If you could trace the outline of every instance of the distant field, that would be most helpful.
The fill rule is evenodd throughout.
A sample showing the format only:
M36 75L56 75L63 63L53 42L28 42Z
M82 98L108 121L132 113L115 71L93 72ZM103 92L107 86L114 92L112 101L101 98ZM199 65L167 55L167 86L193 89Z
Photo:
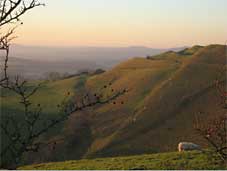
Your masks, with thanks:
M195 152L185 152L181 153L177 152L165 153L147 155L143 155L124 157L106 158L102 158L90 160L66 161L67 162L50 163L33 165L21 167L17 169L24 170L81 170L146 170L156 169L160 170L165 169L176 170L174 169L183 170L196 169L200 170L207 169L227 169L227 166L223 165L214 157L199 152L193 151Z

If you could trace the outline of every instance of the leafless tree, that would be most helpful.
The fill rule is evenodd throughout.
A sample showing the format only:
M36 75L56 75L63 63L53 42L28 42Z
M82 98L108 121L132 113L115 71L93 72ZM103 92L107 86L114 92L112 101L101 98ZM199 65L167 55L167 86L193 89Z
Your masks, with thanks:
M219 75L217 79L216 79L214 83L214 87L216 88L218 96L220 97L220 101L217 103L220 105L220 109L222 109L222 110L221 114L220 114L215 117L211 119L201 118L201 115L196 115L195 129L199 134L201 136L214 148L216 153L220 156L223 161L227 161L227 115L226 111L227 107L227 101L226 80L226 66L224 66L221 70Z
M224 161L227 160L227 115L221 115L223 116L219 116L214 119L207 122L205 123L207 124L201 124L201 121L199 121L200 123L198 127L196 128L200 135L210 144Z
M45 143L40 140L40 137L51 129L67 119L70 115L74 113L96 105L100 105L108 103L116 99L128 91L126 89L113 91L112 92L111 83L105 86L96 93L88 93L86 94L78 100L69 100L70 93L68 93L62 103L57 105L61 114L57 118L45 120L43 116L42 104L32 104L31 98L39 89L41 85L30 88L27 81L18 76L10 77L8 73L8 66L10 45L11 41L15 38L14 33L18 23L21 24L20 17L28 11L36 7L45 5L35 0L0 0L0 50L4 52L4 58L1 72L0 87L1 92L8 91L15 93L20 99L20 103L23 108L23 118L18 118L17 114L9 114L5 115L1 113L1 133L0 131L1 138L4 138L4 145L1 144L0 154L1 158L0 168L15 168L19 163L22 157L25 152L37 152L41 147L41 146L50 144L51 142ZM111 95L105 96L105 95L110 89ZM7 27L12 27L6 33L5 31Z

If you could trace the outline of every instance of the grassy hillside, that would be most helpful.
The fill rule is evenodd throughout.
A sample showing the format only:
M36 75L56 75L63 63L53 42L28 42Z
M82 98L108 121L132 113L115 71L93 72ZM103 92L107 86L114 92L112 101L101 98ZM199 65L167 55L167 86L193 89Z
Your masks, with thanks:
M38 89L37 93L33 95L30 99L32 103L31 109L34 109L35 112L37 104L40 104L42 108L42 113L41 117L42 121L39 122L35 125L37 130L42 129L44 122L48 119L52 119L62 114L57 106L59 104L67 97L68 100L73 96L80 94L81 88L82 90L87 76L81 76L62 80L54 81L36 81L30 82L27 88L31 89L41 83L41 87ZM13 115L22 124L24 123L24 118L23 107L20 103L20 98L13 93L9 91L3 91L1 90L0 99L1 116L3 119L5 115ZM45 139L53 138L61 132L64 127L64 122L53 128L46 134L41 138ZM7 144L7 138L1 134L2 141L1 142L1 147L4 148ZM68 92L71 92L70 97L67 96ZM26 129L22 130L26 132ZM28 155L28 159L30 158Z
M31 98L32 103L37 104L39 103L43 105L43 106L47 112L48 113L53 113L57 112L52 109L57 109L57 104L59 104L64 98L67 94L67 91L72 92L72 96L75 92L75 87L83 81L83 78L74 77L74 78L56 81L45 81L47 82L41 81L35 81L30 83L29 86L31 88L41 83L41 88L40 86L39 91ZM11 109L15 108L17 110L21 110L18 97L17 97L12 93L8 91L3 91L0 97L2 105L2 109L5 113L6 108L10 108Z
M66 161L67 162L52 163L40 164L21 167L18 169L25 170L163 170L168 170L166 169L173 170L193 170L193 169L197 170L202 169L200 170L207 169L226 169L227 167L219 161L214 157L210 157L207 155L200 152L185 152L181 153L175 152L170 153L165 153L146 155L142 155L125 157L105 158L101 158L90 160Z
M55 150L44 149L37 153L28 154L26 158L34 162L39 163L50 161L62 161L89 158L119 156L126 156L131 155L157 153L169 151L175 151L179 142L184 141L190 141L198 144L205 148L207 145L196 133L193 127L195 114L202 112L204 118L213 117L223 112L218 104L219 98L215 89L213 83L219 73L220 69L225 63L225 46L219 45L211 45L206 47L196 46L177 52L171 51L145 59L146 58L136 58L129 60L102 74L89 77L78 77L60 81L49 83L42 88L41 92L41 96L34 97L34 101L47 104L46 109L48 115L54 116L56 112L54 109L59 100L63 98L65 92L70 91L74 92L78 96L86 92L98 92L106 85L110 85L106 93L110 90L114 92L126 88L129 92L115 101L108 104L99 106L73 114L66 122L59 127L54 129L51 134L53 138L59 138L64 139L57 144ZM3 109L11 109L18 110L13 94L9 99L5 100L3 96Z
M131 91L128 94L118 100L116 104L109 104L99 108L91 114L92 120L93 142L84 157L104 156L112 156L136 154L148 153L175 150L179 141L192 141L200 144L205 147L204 142L194 133L193 125L195 114L199 112L204 112L208 117L222 112L217 104L218 98L215 89L211 86L221 68L225 63L225 47L220 45L212 45L205 47L196 46L177 53L173 52L169 52L156 56L151 59L136 58L128 61L105 73L89 79L86 84L89 89L96 89L106 82L112 82L114 89L127 88ZM124 101L126 105L121 105L120 101Z

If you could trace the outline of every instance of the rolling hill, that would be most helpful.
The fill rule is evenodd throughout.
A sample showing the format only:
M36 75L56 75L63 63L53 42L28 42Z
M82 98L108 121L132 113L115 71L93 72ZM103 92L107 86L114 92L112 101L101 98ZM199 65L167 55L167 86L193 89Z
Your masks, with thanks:
M203 113L202 117L207 118L216 116L223 112L218 103L219 98L215 89L213 83L226 61L224 45L211 45L206 47L198 46L188 48L178 52L170 51L147 58L133 58L118 65L114 68L102 74L83 78L83 83L79 83L79 87L74 85L74 91L80 94L84 92L98 92L107 84L111 85L110 91L116 91L127 88L129 92L115 101L108 104L83 111L74 114L58 129L51 134L51 138L61 137L64 140L57 144L55 150L43 149L38 153L25 154L25 163L33 162L38 163L49 161L59 161L72 160L84 158L90 158L120 156L176 151L177 145L180 141L191 141L200 144L204 149L207 145L196 133L193 127L195 115L199 112ZM53 94L58 91L58 82L48 84L53 85ZM68 80L60 80L61 84L64 88L64 83ZM44 99L50 93L42 94Z
M10 56L19 57L26 59L38 60L49 61L62 61L60 62L68 61L75 61L73 62L81 61L85 61L95 63L95 64L105 66L109 68L118 63L133 57L137 56L141 56L154 55L165 52L169 50L178 51L183 49L186 47L177 47L168 49L164 49L152 48L141 46L119 47L90 47L82 46L68 47L60 46L56 47L40 46L28 46L13 44L11 48L12 48L10 52Z
M10 52L9 65L10 66L8 70L11 75L19 74L28 79L44 79L47 73L54 72L58 72L62 74L68 73L70 74L74 74L78 72L86 70L93 71L98 68L106 69L110 69L123 61L127 60L136 56L140 56L155 55L169 50L178 51L182 50L185 47L180 47L168 49L157 49L145 47L136 46L130 47L56 47L34 46L25 46L16 44L12 44ZM3 62L4 58L0 58L0 69Z
M78 73L82 71L92 71L98 68L102 68L104 66L100 65L95 64L97 63L82 60L70 61L72 60L58 61L50 61L42 59L26 59L13 57L9 57L9 67L8 71L10 75L14 75L17 74L21 75L25 78L30 80L45 79L46 79L47 75L52 72L57 72L62 75L66 73L70 74L74 74ZM0 68L4 68L2 66L4 58L0 58Z
M87 80L87 86L90 89L96 89L101 86L101 82L113 82L113 89L127 88L131 91L119 100L125 102L125 105L117 104L110 104L97 109L95 112L90 114L92 119L93 142L84 157L93 156L112 156L136 154L149 153L167 151L175 151L177 144L181 141L192 141L202 143L194 132L193 124L195 116L198 112L202 112L208 115L217 115L220 110L217 104L218 98L215 90L212 86L214 81L217 76L220 69L225 63L225 46L212 45L205 47L200 47L196 46L177 53L172 51L157 56L152 59L143 59L137 58L125 62L110 71Z

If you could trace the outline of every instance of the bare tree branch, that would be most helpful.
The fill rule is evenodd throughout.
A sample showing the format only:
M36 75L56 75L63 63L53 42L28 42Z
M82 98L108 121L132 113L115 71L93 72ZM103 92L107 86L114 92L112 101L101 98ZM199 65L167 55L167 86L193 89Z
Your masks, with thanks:
M28 86L28 82L17 76L14 78L9 77L8 70L9 53L11 41L15 38L14 33L17 26L11 29L7 32L3 34L0 33L0 50L4 51L5 53L3 65L3 72L0 79L0 87L1 91L9 91L15 93L20 99L20 103L23 109L23 117L20 121L15 115L9 114L1 116L1 124L0 122L1 136L6 137L6 143L0 154L3 161L0 161L0 167L5 164L5 167L11 167L15 168L20 161L23 154L30 151L37 152L41 147L52 143L41 142L40 137L48 132L52 128L65 121L74 113L98 105L103 105L108 103L127 93L126 89L114 91L110 91L111 93L106 96L103 95L108 91L108 89L112 84L110 82L108 86L104 86L98 93L92 94L86 94L83 98L78 101L72 100L74 99L69 100L70 93L69 92L60 105L58 105L61 115L57 118L46 121L46 118L43 118L43 110L40 104L37 104L35 110L30 98L37 93L41 86L41 83L33 88ZM17 23L20 19L21 16L34 7L45 5L33 0L0 0L0 30L4 30L2 27ZM43 124L42 128L37 128L39 124ZM9 162L9 157L11 157Z
M195 129L199 134L202 137L211 145L224 161L226 161L227 159L227 116L226 112L221 115L215 117L217 118L212 118L212 120L208 120L204 118L199 118L201 114L196 115L195 122ZM216 79L214 84L221 101L221 107L222 109L226 109L226 102L227 97L226 88L226 80L223 81L223 74L225 77L226 71L226 66L221 69L220 74L217 79Z
M40 6L44 6L44 4L40 3L36 0L29 1L21 0L1 0L0 3L0 15L1 13L0 20L0 27L5 25L9 23L16 22L20 20L20 17L28 11L36 7Z

